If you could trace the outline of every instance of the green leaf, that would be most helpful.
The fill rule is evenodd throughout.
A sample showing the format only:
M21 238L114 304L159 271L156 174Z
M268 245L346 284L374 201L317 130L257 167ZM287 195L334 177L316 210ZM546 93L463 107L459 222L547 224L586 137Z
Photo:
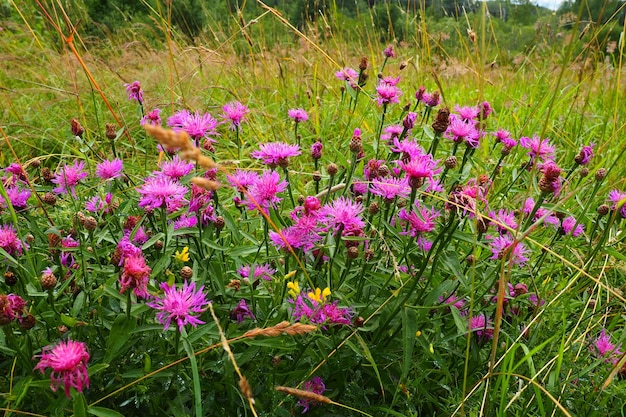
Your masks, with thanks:
M89 412L87 413L100 417L123 417L123 414L122 414L118 412L107 408L99 407L89 407L87 411Z
M136 322L134 318L128 319L125 314L121 314L116 319L111 329L108 340L108 347L103 361L110 364L112 361L130 338L132 336L132 332L136 326Z
M377 377L380 387L381 393L384 398L385 394L383 383L379 372L378 367L367 345L358 332L354 334L360 346L363 351L364 356L365 356L372 366ZM360 353L353 344L350 342L348 343L356 353Z
M73 409L74 417L87 417L87 404L83 394L81 393L76 393L72 395L73 399Z
M70 328L71 328L75 327L78 322L78 320L72 317L68 316L64 314L61 314L61 320L63 324Z
M414 309L410 308L405 308L402 310L403 346L403 358L401 382L405 382L413 362L412 357L415 341L417 329L417 317Z
M72 312L73 316L78 316L82 310L85 304L86 299L86 295L85 291L81 291L76 297L75 301L74 302Z

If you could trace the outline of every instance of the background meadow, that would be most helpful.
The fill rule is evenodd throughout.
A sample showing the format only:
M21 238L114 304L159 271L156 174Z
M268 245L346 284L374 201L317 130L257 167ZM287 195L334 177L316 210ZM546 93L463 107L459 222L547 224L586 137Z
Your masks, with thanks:
M624 415L624 247L622 231L626 195L624 154L623 2L571 2L554 12L525 3L373 2L312 1L286 2L152 2L94 1L2 3L0 93L2 110L0 156L2 170L0 249L4 274L0 281L0 406L6 415L345 415L399 416L446 415Z

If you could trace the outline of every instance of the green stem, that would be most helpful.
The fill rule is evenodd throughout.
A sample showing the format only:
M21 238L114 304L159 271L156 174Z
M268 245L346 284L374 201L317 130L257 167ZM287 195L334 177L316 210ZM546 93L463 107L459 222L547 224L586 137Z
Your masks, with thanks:
M199 373L198 366L195 354L191 345L187 338L186 330L183 327L182 332L182 339L183 345L189 359L192 371L192 375L194 396L195 413L196 417L203 417L202 406L202 394Z

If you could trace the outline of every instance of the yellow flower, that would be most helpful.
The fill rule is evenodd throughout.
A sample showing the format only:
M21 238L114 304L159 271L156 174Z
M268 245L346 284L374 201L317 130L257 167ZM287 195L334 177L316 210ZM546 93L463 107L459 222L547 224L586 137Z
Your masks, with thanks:
M289 293L292 297L293 298L297 298L297 297L300 292L299 284L296 282L288 282L287 285L288 290L289 288Z
M189 256L189 251L187 246L186 246L181 250L183 251L176 251L175 255L174 256L175 259L181 262L185 262L189 261L190 257Z
M325 302L327 297L331 295L331 291L327 286L323 291L319 288L316 288L314 292L309 292L307 295L310 299L319 303L321 303Z

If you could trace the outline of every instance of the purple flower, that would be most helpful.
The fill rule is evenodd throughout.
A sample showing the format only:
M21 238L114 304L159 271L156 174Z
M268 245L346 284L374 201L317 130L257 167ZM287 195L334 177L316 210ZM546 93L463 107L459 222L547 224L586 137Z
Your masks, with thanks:
M92 198L85 202L85 209L91 212L96 213L101 213L106 214L110 213L113 209L111 205L113 198L113 193L107 193L104 199L97 195L92 197Z
M159 311L156 315L158 321L164 325L164 332L168 329L172 320L175 320L178 325L179 331L182 332L185 325L190 323L194 328L199 324L205 323L197 318L205 309L209 302L203 292L205 286L202 286L196 290L196 286L195 282L188 283L185 280L182 289L176 290L176 284L170 285L165 282L161 283L160 287L164 292L163 297L157 297L152 301L145 304Z
M230 121L230 130L237 130L245 119L245 117L250 111L248 107L237 101L236 101L225 104L222 108L224 113L223 118L226 120Z
M507 233L510 230L514 230L518 228L518 224L515 218L515 214L512 210L501 209L496 212L489 212L489 217L492 219L490 223L496 227L497 231L501 234Z
M11 256L21 256L23 252L23 245L21 241L18 237L16 229L10 224L6 224L1 226L0 227L0 247Z
M387 58L391 58L395 57L395 55L393 45L389 44L383 51L383 55Z
M201 114L197 111L193 114L186 110L181 110L170 117L167 121L168 126L172 127L176 131L185 131L197 144L200 139L205 138L211 143L216 142L211 136L217 135L216 129L218 122L208 113Z
M85 343L73 341L69 339L61 342L55 346L47 346L43 348L41 355L35 355L41 359L34 369L44 373L46 368L51 368L52 371L50 376L51 382L50 387L55 392L62 384L64 387L66 398L70 398L70 388L72 387L82 393L84 388L89 386L89 378L87 368L87 364L90 357Z
M322 236L318 233L322 232L321 228L318 224L317 219L317 214L313 215L306 215L299 218L295 224L286 228L279 232L270 231L269 236L272 244L279 249L289 250L289 248L300 249L307 252L313 249L314 245L322 239Z
M292 109L288 110L288 117L295 121L293 122L299 123L305 121L307 121L309 117L307 112L304 109L300 108L294 108L296 109Z
M125 84L126 90L128 97L129 100L135 100L139 102L139 104L143 104L143 91L142 89L139 81L133 81L135 82L129 84Z
M500 129L493 134L496 138L496 142L502 143L505 148L511 149L517 145L517 141L511 137L511 133L503 129Z
M322 155L323 145L321 141L317 140L311 147L311 157L315 160L321 159Z
M242 323L245 319L249 319L254 320L256 319L249 307L244 299L241 299L235 308L232 309L229 313L231 320L235 320L239 323Z
M439 297L438 301L443 304L446 304L450 306L454 306L457 310L462 311L465 306L466 302L463 298L458 298L455 294L451 294L447 297L443 296L443 295Z
M417 113L413 112L408 112L403 121L403 126L407 131L412 130L414 126L417 119Z
M455 110L458 114L461 120L465 122L469 122L477 119L480 113L480 109L477 107L464 106L462 107L458 106L455 106Z
M576 163L582 165L587 165L593 157L594 155L593 147L596 146L592 143L591 143L587 146L583 146L579 153L575 158Z
M399 164L400 168L406 173L409 178L409 185L413 188L418 188L426 177L432 179L434 175L440 173L443 168L437 166L439 162L434 160L431 154L421 154L412 156L408 162L400 161Z
M479 115L481 120L485 120L486 119L493 113L493 109L490 104L489 102L485 101L481 103L480 103L478 107L479 107Z
M532 139L527 137L520 138L520 145L525 148L529 150L528 154L531 162L535 162L536 159L546 162L553 159L555 149L553 145L550 144L548 139L540 139L538 135L534 135Z
M71 191L72 196L76 197L75 188L78 185L79 181L88 176L88 173L84 172L83 171L85 165L85 161L74 161L73 165L65 165L53 176L52 182L58 186L52 190L58 194L64 194Z
M248 209L251 210L259 209L266 212L268 208L280 202L282 198L277 197L277 194L283 191L287 188L288 184L286 181L281 181L280 176L276 171L265 171L259 178L248 187L248 192L246 195L245 203Z
M272 281L272 275L277 271L268 264L262 265L245 265L239 268L237 271L245 281L255 281L260 278L268 281Z
M28 313L26 307L26 303L19 295L13 294L0 294L0 325L5 325L11 322L15 319L21 320L24 315Z
M408 230L400 233L404 235L409 235L413 237L420 238L417 243L420 248L425 251L429 250L433 243L425 239L422 235L433 231L436 225L435 221L441 214L433 208L428 209L428 208L422 206L420 202L417 199L414 204L414 208L410 213L404 208L398 212L398 219L405 223L409 226Z
M318 375L310 380L304 382L302 386L303 390L311 392L318 395L322 395L326 390L325 384L322 379ZM298 400L297 405L303 407L303 414L309 411L310 407L319 405L319 403L313 400L309 399L302 398Z
M364 209L361 203L352 201L344 197L339 198L323 206L321 209L319 221L323 225L329 230L337 231L341 229L344 236L347 232L353 232L362 230L365 224L361 218L361 215Z
M100 178L104 180L109 180L121 177L123 168L123 163L121 159L113 159L112 161L106 160L102 162L96 166L96 175Z
M561 172L561 168L553 161L550 160L539 166L543 175L540 180L539 185L540 190L545 193L551 193L556 195L560 192L561 186L561 180L560 176Z
M397 198L405 198L411 193L407 178L399 178L389 177L387 178L379 179L374 179L370 187L372 194L381 196L386 203L391 203Z
M27 208L27 202L31 195L30 189L24 188L20 188L17 184L12 186L6 186L5 189L9 198L10 203L16 211L20 211ZM4 208L8 207L6 202L3 198L0 202L0 207Z
M456 115L450 115L450 123L444 135L444 137L452 140L453 142L458 143L464 142L469 146L473 148L478 147L480 135L473 123L465 121L464 119L457 117L452 117Z
M411 159L415 156L419 157L426 154L426 151L414 140L404 139L400 142L396 137L393 144L390 148L392 152L401 153L401 160L407 161Z
M327 287L322 291L319 287L314 291L306 292L306 291L298 293L294 298L288 301L293 304L292 316L297 321L307 321L314 324L333 324L350 325L352 322L352 312L350 308L342 308L338 307L338 301L328 302L328 298L331 293Z
M145 208L151 210L162 208L166 208L168 212L172 212L182 207L184 202L184 196L187 190L186 187L174 181L170 178L165 176L156 176L154 177L149 177L141 187L136 190L142 195L139 201L139 207Z
M193 228L197 226L198 220L196 216L189 216L184 214L174 221L173 226L174 230L176 230L184 228Z
M170 178L176 181L188 174L194 169L194 164L180 159L176 154L172 160L163 162L160 167L161 171L155 171L154 174L158 176L162 175Z
M142 118L140 122L140 125L144 125L148 124L154 126L161 126L162 121L161 120L160 114L162 109L156 108L151 111L147 113Z
M123 259L123 269L119 277L120 293L124 293L128 289L132 289L137 297L148 298L149 294L147 290L148 281L152 270L147 264L139 249L138 253L131 254Z
M404 126L397 124L394 124L387 126L383 129L383 133L381 135L381 140L390 143L392 140L396 142L404 130Z
M377 98L377 105L381 106L399 102L399 98L402 94L402 91L396 86L392 84L385 82L381 82L376 86Z
M440 101L440 94L438 91L434 91L436 92L430 93L424 92L423 96L422 97L422 102L428 107L435 107L439 105Z
M616 189L609 191L608 199L612 204L611 208L615 210L619 210L619 213L622 218L626 218L626 193L623 192Z
M611 362L611 358L616 362L622 354L620 347L616 345L611 342L611 335L606 333L606 329L603 328L599 336L594 341L591 347L591 351L596 354L600 357L604 358L608 356L607 361Z
M336 71L335 76L340 80L345 81L349 84L351 88L356 89L357 87L357 83L359 76L358 72L352 68L347 67L337 72Z
M577 237L584 233L584 227L581 223L576 225L577 221L573 216L567 216L562 222L561 226L564 234L566 235L570 234L574 237ZM574 229L574 225L577 227Z
M233 187L239 191L244 191L248 189L250 185L259 180L259 174L254 171L248 171L237 169L234 174L227 175L227 179L231 185Z
M501 259L505 256L509 257L511 261L514 265L523 266L529 259L527 256L529 252L528 250L522 242L517 242L508 234L504 235L500 235L492 239L491 244L492 257L489 259Z
M492 320L481 313L481 314L474 316L469 319L469 331L475 333L480 342L485 341L493 338L494 332Z
M301 153L298 145L291 145L281 142L275 142L271 143L259 144L260 150L251 152L251 156L256 159L262 159L264 163L273 168L277 166L285 168L290 164L288 158L300 155Z

